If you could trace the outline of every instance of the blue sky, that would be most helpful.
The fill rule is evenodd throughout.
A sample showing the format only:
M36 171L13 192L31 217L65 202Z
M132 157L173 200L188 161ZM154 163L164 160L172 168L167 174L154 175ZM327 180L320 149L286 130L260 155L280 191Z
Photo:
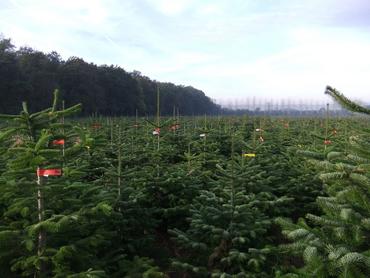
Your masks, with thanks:
M370 102L370 1L366 0L182 0L68 0L61 1L42 0L0 0L0 33L11 38L16 46L26 45L47 52L55 50L65 59L71 56L80 56L90 63L119 65L128 71L137 70L154 79L193 86L202 90L211 97L219 99L256 97L269 98L293 97L311 99L322 99L325 86L329 84L352 98Z

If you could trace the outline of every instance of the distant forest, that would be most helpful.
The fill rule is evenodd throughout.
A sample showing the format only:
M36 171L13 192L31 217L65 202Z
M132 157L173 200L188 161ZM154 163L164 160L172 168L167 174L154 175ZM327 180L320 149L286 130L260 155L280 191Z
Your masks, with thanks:
M0 38L0 113L20 113L22 100L28 102L31 110L36 111L47 107L50 103L54 89L58 89L67 107L77 103L82 103L83 107L82 115L88 116L93 114L119 116L134 116L137 110L139 115L154 115L156 110L156 103L157 87L160 92L161 115L169 115L173 113L174 107L179 110L180 114L185 115L216 114L222 109L201 91L192 87L159 82L142 75L139 71L129 72L118 66L99 65L85 62L82 58L72 57L65 61L56 51L46 54L28 47L22 47L17 50L10 39Z

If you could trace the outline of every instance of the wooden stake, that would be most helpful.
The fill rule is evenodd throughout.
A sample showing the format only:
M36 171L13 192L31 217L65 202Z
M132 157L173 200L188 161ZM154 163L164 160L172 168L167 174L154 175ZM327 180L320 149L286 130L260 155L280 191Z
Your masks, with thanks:
M121 170L122 166L121 151L121 135L120 130L121 132L120 126L118 126L118 163L117 170L118 178L117 182L118 186L118 196L119 200L121 196Z
M328 139L328 132L329 116L329 103L327 103L326 108L326 114L325 129L325 141L329 140ZM325 151L327 147L326 143L324 147L325 149Z
M157 115L156 119L157 127L158 129L160 126L160 96L159 87L157 87ZM157 150L159 150L160 146L160 132L157 136Z
M156 118L156 122L158 128L160 125L160 94L158 86L157 89L157 105Z
M62 153L63 161L62 168L64 167L65 151L65 144L63 144L62 147ZM63 136L65 135L64 122L65 124L64 113L62 116L62 121L63 127L62 132ZM66 101L62 100L62 109L64 112L65 108L65 102Z
M37 175L37 192L38 214L38 220L40 224L44 219L45 214L44 207L44 198L42 190L43 184L43 177L39 175ZM38 245L37 252L39 259L43 254L45 249L46 241L46 232L41 228L38 234ZM45 263L41 259L40 264L40 269L35 273L34 277L42 277L44 276L45 268ZM38 173L39 172L39 168L38 167L37 172Z

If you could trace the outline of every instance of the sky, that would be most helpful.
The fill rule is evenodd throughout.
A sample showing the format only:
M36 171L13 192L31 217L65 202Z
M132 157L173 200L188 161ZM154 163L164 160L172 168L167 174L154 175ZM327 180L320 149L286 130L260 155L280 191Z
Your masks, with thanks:
M82 57L85 61L99 64L118 65L129 71L137 70L155 80L193 86L203 91L212 99L241 99L251 97L274 99L284 98L325 99L324 91L326 85L331 85L349 97L370 103L370 1L364 0L158 0L0 0L0 33L18 46L28 46L45 52L56 51L65 59L72 56Z

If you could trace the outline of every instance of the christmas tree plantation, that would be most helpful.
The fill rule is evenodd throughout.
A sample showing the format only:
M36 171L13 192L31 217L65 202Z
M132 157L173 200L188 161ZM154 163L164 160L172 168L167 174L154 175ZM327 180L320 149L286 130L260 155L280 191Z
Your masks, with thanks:
M176 113L171 117L161 117L159 104L155 118L143 117L139 114L132 118L104 117L76 118L81 106L65 107L56 90L51 107L35 113L25 102L19 115L0 115L0 268L2 277L254 277L368 277L370 273L368 237L369 233L369 119L356 116L348 118L333 118L327 113L317 118L261 117L183 117ZM368 111L345 98L332 88L328 88L328 93L349 109L363 113Z

